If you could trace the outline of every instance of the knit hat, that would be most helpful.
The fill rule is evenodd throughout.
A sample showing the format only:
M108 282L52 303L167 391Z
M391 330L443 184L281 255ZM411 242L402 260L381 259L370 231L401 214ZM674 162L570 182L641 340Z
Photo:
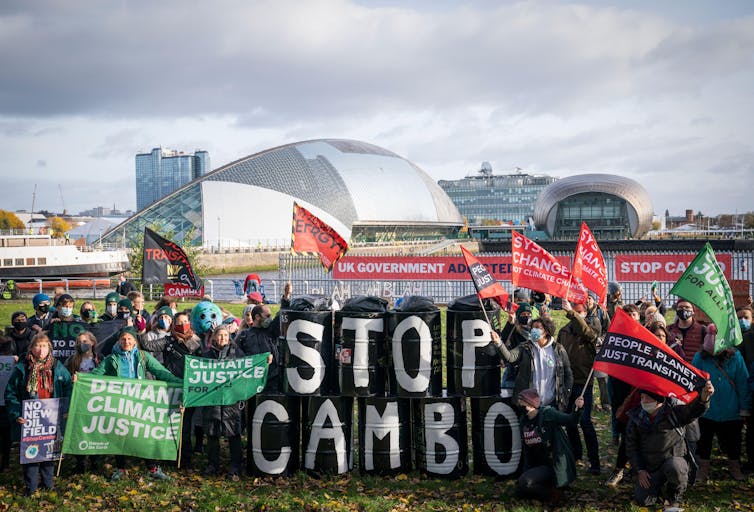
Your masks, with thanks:
M45 302L45 301L50 302L50 300L49 296L43 293L38 293L33 296L32 301L33 306L36 310L40 303Z
M529 313L530 316L532 312L532 309L530 305L526 304L519 304L519 306L517 310L516 311L516 320L520 322L521 316L525 313Z
M710 323L706 328L706 334L704 338L703 345L703 350L710 354L714 354L715 343L716 335L718 331L716 326L714 323Z
M591 297L594 302L598 302L599 300L598 295L592 291L588 291L588 296Z
M263 303L263 298L260 292L253 292L248 294L248 296L247 296L249 300L260 304Z
M167 306L163 306L157 310L155 314L158 317L162 315L166 315L170 317L172 320L173 316L173 313L171 308Z
M124 334L128 334L133 335L134 339L138 341L138 335L135 329L131 326L126 326L121 329L118 333L118 339L120 339Z
M541 399L536 389L532 388L523 390L519 393L518 397L518 401L537 409L541 406Z
M256 305L254 304L249 304L245 306L241 315L245 317L247 313L251 313Z
M112 303L117 303L120 299L120 295L116 292L111 292L106 295L105 300L105 304Z
M517 302L528 302L529 298L529 294L523 289L517 288L519 289L514 290L514 300Z
M131 300L126 298L127 299L122 299L118 302L117 307L119 308L123 307L127 307L132 314L133 312L133 305Z
M20 316L26 316L26 313L23 311L17 311L13 313L11 317L11 322L13 322Z

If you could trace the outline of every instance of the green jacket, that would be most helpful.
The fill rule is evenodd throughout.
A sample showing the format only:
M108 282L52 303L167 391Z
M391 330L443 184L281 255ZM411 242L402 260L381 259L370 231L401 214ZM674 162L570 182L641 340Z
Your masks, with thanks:
M9 378L5 391L4 397L9 420L12 426L12 439L16 440L20 439L20 426L16 421L22 414L22 401L25 400L35 398L28 393L26 389L27 377L27 367L26 362L22 361L16 365ZM72 388L72 381L70 373L60 361L56 361L53 370L53 389L52 398L67 398L71 396Z
M183 380L175 376L171 373L150 354L142 350L138 350L138 355L139 359L137 367L137 379L145 379L147 371L153 375L156 379L170 383L182 385ZM121 377L121 358L119 354L113 353L108 356L95 368L91 372L92 375L104 375L117 377Z
M577 426L581 416L581 410L570 413L563 413L550 406L542 406L535 418L530 420L525 414L520 418L521 431L523 436L524 427L528 424L536 423L536 430L543 439L551 455L552 466L555 473L555 487L561 488L566 486L576 479L576 471L575 460L571 450L571 446L563 426ZM523 445L524 470L530 469L527 460L526 446Z
M573 311L567 311L566 316L570 321L559 332L557 338L557 342L563 346L567 352L573 375L573 381L574 385L585 385L589 373L592 367L596 354L597 332L581 317Z

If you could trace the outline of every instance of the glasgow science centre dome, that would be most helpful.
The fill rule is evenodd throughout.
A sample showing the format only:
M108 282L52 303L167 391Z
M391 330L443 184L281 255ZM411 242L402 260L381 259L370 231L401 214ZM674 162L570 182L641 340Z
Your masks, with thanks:
M577 239L582 221L586 223L597 239L621 239L641 237L651 228L653 209L648 192L636 181L621 176L605 174L584 174L563 178L549 185L540 194L534 206L534 221L538 228L545 230L552 239Z
M337 230L348 241L385 241L407 239L435 238L456 232L463 226L463 218L444 191L428 175L412 162L378 146L354 140L322 139L293 143L266 150L233 162L202 176L145 208L104 235L102 242L131 245L141 237L145 226L156 225L180 242L189 233L192 245L239 247L290 246L293 201L297 202Z

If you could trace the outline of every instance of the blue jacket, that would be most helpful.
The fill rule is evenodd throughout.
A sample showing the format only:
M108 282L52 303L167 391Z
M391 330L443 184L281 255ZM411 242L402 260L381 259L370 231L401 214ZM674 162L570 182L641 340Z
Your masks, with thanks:
M744 410L751 410L751 393L748 384L749 373L745 366L744 359L738 350L732 350L732 356L721 362L719 357L714 357L702 351L697 352L692 362L693 366L710 374L710 380L714 386L715 391L710 400L710 406L703 418L719 422L740 420L739 411ZM717 363L727 373L728 377L718 368ZM731 385L728 376L736 386Z

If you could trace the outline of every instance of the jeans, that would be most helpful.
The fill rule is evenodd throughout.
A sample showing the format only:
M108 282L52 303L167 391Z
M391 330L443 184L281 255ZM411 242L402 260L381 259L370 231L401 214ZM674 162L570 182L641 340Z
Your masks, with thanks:
M588 458L591 467L596 468L600 467L598 440L591 416L593 401L592 385L587 386L583 396L584 400L584 406L579 424L583 433ZM583 457L583 451L579 432L577 426L567 426L566 429L575 460L581 460ZM575 401L586 387L584 385L574 384L569 403L569 410L574 410L574 405Z
M39 485L40 477L43 488L52 489L54 485L53 479L56 462L52 461L45 462L26 464L23 465L23 477L28 492L32 493L36 491Z

